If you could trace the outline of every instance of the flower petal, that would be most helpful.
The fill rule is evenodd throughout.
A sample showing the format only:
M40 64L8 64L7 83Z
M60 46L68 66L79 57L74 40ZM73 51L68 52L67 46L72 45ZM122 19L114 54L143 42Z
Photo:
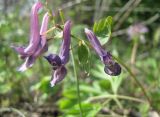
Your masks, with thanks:
M139 37L141 35L148 32L149 30L148 29L144 24L140 23L135 23L137 24L134 24L128 27L130 28L127 29L127 33L129 37L130 39L131 37L131 39L136 37L137 35Z
M105 73L109 74L107 75L115 76L120 75L121 71L121 68L119 64L115 62L111 63L113 64L107 65L106 65L104 69Z
M45 14L43 17L43 18L40 31L41 38L41 42L42 48L46 45L46 34L42 34L47 31L49 19L49 15L50 14L46 13Z
M46 35L42 35L43 33L47 31L49 19L49 17L48 13L45 13L45 16L44 14L41 27L40 34L40 40L35 53L33 55L36 57L40 56L40 55L48 50L48 46L46 38Z
M20 47L12 46L10 47L13 48L18 54L22 55L26 55L24 51L25 47L21 47L20 45Z
M49 56L45 56L45 57L51 65L55 68L59 67L60 65L61 67L61 60L59 56L55 54L50 54Z
M50 82L51 86L52 87L56 85L58 83L64 79L67 73L67 71L65 67L64 66L60 66L58 69L53 72L52 77L52 81Z
M71 21L70 20L66 22L64 26L63 34L63 38L64 38L62 43L59 56L60 56L62 63L62 64L66 64L69 60L69 54L70 46L70 42L71 38L70 35Z
M18 71L24 72L26 70L31 67L32 67L33 63L35 62L35 58L31 56L29 57L27 57L25 61L18 69Z
M30 55L34 53L35 52L40 40L39 25L38 16L38 12L41 7L42 9L42 3L40 2L38 2L34 4L32 8L31 15L31 21L30 28L31 26L30 32L31 30L30 35L30 41L28 47L25 47L27 48L23 51L26 53L30 54Z
M106 53L102 47L99 41L95 35L92 31L86 28L85 29L85 33L92 46L100 57L104 56Z
M119 64L115 62L112 58L112 56L108 51L106 55L106 56L103 57L103 62L105 65L104 71L109 75L114 76L116 76L120 74L121 72L121 68Z

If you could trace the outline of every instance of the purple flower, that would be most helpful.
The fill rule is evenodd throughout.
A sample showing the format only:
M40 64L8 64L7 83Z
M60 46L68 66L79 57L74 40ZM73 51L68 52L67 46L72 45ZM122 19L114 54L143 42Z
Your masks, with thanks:
M85 32L87 37L91 44L94 49L99 56L102 62L104 63L105 67L104 69L105 73L109 74L107 75L115 76L119 75L121 72L121 68L119 64L117 62L113 61L112 56L110 53L105 51L102 47L99 41L95 35L92 31L86 28L85 27Z
M55 70L62 65L62 63L61 59L58 55L54 54L49 54L51 55L45 56L45 57L52 66L53 70Z
M131 38L135 36L137 36L141 34L147 33L148 32L148 28L144 25L140 23L135 23L137 24L132 25L128 28L127 33Z
M70 39L71 41L70 32L71 22L69 21L67 21L64 26L63 35L63 39L59 54L60 55L52 54L48 55L50 56L45 56L45 57L52 66L53 68L52 77L52 81L50 82L52 87L56 85L58 83L64 79L67 73L67 69L65 68L65 64L69 61L69 57L70 45Z
M144 24L140 23L135 23L137 24L134 24L130 26L129 27L127 30L127 35L129 36L129 40L136 38L139 38L142 43L145 43L146 40L145 39L144 34L148 32L149 30L148 29Z
M43 17L41 28L40 30L39 26L38 11L39 11L41 7L42 9L42 3L40 2L38 2L34 4L32 8L31 14L30 35L29 45L26 47L17 47L13 46L13 47L20 55L21 59L23 59L26 61L19 67L18 71L23 71L28 70L26 69L32 67L32 66L34 63L37 57L38 57L43 53L47 51L48 47L46 41L46 35L42 35L43 33L47 31L48 24L49 18L49 16L47 12Z
M53 70L52 77L52 81L50 82L51 86L52 87L56 85L58 83L63 80L67 73L67 68L66 70L65 66L62 65L59 67L54 71Z

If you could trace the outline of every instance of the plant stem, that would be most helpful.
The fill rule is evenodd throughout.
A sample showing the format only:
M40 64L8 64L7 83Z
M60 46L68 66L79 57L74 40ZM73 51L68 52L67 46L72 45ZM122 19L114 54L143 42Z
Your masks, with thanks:
M82 105L81 107L80 88L79 88L79 80L77 75L77 71L76 71L75 59L74 59L73 50L71 49L71 57L72 57L73 70L74 69L74 75L76 79L76 86L77 86L77 97L78 97L79 110L80 109L80 116L83 117ZM72 48L72 47L71 47Z
M25 117L25 116L22 112L15 108L10 107L12 108L7 107L9 108L5 107L4 108L0 108L0 115L4 112L13 112L17 113L20 117Z
M81 40L78 36L71 34L71 37L76 39L80 41L82 41L82 38ZM57 23L56 28L57 28L61 30L63 30L63 28L59 25ZM88 45L90 46L90 43L88 41L84 40L83 41Z
M136 71L134 66L136 61L136 57L138 46L138 38L133 38L133 45L132 50L131 57L130 61L131 65L130 69L134 75L136 75ZM134 79L131 79L131 84L130 89L133 90L134 88Z
M105 95L92 97L87 100L87 102L89 102L100 99L104 99L109 98L113 99L117 98L122 99L129 100L142 103L146 103L146 102L140 99L132 97L121 95L116 95L118 94L114 95L109 94Z
M138 79L136 77L129 67L123 63L120 59L114 56L113 57L116 61L117 59L117 62L121 64L129 73L132 77L136 83L141 89L143 93L147 99L148 102L151 106L151 101L148 95L147 94L146 90L145 89Z
M108 99L103 103L102 102L101 106L95 115L96 117L100 111L105 107L105 105L109 103L112 99Z
M117 99L119 98L113 98L113 99L117 104L120 109L123 109L123 107L119 100Z
M135 41L132 49L131 60L131 64L134 65L135 63L137 50L138 48L138 43L139 42Z
M63 31L63 28L58 24L52 27L42 34L43 35L45 35L52 31L56 29L59 29ZM75 35L71 34L71 37L76 39L80 41L82 41L82 39L81 39ZM84 40L83 40L89 47L90 45L90 43L88 41ZM54 39L55 38L50 38L46 40Z

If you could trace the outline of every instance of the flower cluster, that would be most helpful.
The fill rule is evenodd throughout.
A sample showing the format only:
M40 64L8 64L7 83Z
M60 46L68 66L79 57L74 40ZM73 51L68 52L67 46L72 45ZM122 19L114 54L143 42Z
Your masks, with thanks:
M46 35L42 35L43 33L47 31L48 24L49 18L49 17L48 13L45 13L45 15L43 17L41 28L39 28L39 25L38 12L42 6L43 6L41 2L37 2L37 3L33 5L31 12L31 19L30 23L31 21L30 28L30 36L29 45L26 47L22 46L18 47L13 46L13 47L16 51L17 52L20 54L21 59L25 60L25 61L18 69L18 71L22 71L22 72L26 70L31 67L32 67L32 66L37 58L38 57L43 53L47 51L48 49L48 47L46 41Z
M69 21L67 21L64 26L63 35L63 39L61 47L59 54L59 55L54 54L50 54L50 55L45 57L48 61L53 67L53 71L51 85L52 87L62 80L63 80L67 73L67 71L65 67L65 64L69 61L69 57L70 43L71 38L70 35L70 28L71 22Z
M49 14L47 13L43 16L42 25L41 23L41 28L39 28L39 23L38 12L43 6L41 2L38 2L34 4L31 11L30 38L29 43L27 47L22 47L24 46L17 47L13 46L13 48L20 54L21 60L22 58L25 62L20 66L18 70L20 71L24 71L31 67L34 63L36 59L48 50L48 46L47 41L46 34L48 26L49 18ZM63 33L63 38L59 54L49 54L48 56L44 56L45 59L51 64L52 68L52 76L51 85L52 87L64 79L67 73L67 70L65 66L69 60L70 47L71 39L71 21L69 20L64 24ZM91 44L96 52L99 56L103 62L105 66L104 71L108 74L114 76L119 75L121 72L121 68L117 62L113 61L112 56L110 53L105 51L102 47L96 36L95 36L93 32L88 29L85 29L85 32Z

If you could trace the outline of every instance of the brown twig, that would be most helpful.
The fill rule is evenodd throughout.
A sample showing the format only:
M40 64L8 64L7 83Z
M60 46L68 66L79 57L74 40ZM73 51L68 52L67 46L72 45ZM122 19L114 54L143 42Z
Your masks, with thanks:
M138 42L134 42L133 48L132 49L131 60L131 64L134 65L135 63L137 50L138 48Z
M88 0L74 0L76 1L71 1L66 3L61 6L61 9L64 9L72 7L79 4L83 2L86 2Z
M157 14L156 14L148 19L147 21L141 22L145 25L148 25L154 22L158 19L159 19L160 15L158 12Z
M135 9L133 9L133 12L144 12L142 13L147 12L153 13L154 12L159 12L160 10L160 8L151 8L147 7L149 8L145 7L138 7ZM121 9L121 7L113 7L110 9L106 9L106 7L102 7L102 10L105 12L119 12ZM82 6L82 10L85 11L93 11L96 9L94 7L90 6ZM115 16L114 15L114 17L115 17ZM119 19L119 18L118 17L118 19ZM114 20L115 22L115 19Z
M124 5L125 6L118 10L120 11L115 15L113 19L114 19L115 22L119 19L123 12L125 12L128 8L129 10L129 7L136 1L134 0L130 0Z
M114 28L114 30L120 29L119 28L130 14L133 10L134 8L138 6L141 1L142 0L136 0L132 6L133 7L130 7L118 21Z
M5 112L12 112L16 113L21 117L25 117L25 116L22 112L15 108L9 107L8 108L6 107L2 108L0 108L0 114L4 113Z

